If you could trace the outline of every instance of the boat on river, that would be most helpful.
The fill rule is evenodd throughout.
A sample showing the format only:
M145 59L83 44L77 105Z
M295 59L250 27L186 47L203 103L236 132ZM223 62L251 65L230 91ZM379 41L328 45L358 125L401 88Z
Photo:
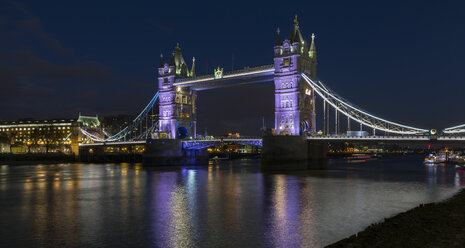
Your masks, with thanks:
M431 164L441 163L445 163L447 159L445 154L430 154L424 159L424 163Z
M432 164L441 163L445 163L464 164L465 162L465 156L460 153L449 151L447 149L434 154L432 153L427 156L424 160L424 163Z

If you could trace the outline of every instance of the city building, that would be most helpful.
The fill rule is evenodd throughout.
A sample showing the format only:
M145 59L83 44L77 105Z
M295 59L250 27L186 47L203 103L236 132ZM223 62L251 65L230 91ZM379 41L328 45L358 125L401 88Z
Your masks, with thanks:
M81 128L100 136L100 122L97 117L80 116L76 119L58 119L44 120L24 119L16 121L0 121L0 133L1 141L0 153L26 153L30 152L35 153L50 152L77 153L79 143L87 143L92 142L85 137L83 137L79 129Z

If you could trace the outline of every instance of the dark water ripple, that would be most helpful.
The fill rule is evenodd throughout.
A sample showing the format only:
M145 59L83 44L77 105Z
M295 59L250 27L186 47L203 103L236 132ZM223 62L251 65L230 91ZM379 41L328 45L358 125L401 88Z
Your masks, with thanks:
M320 247L338 240L361 230L370 224L423 203L442 200L449 197L465 184L464 173L451 166L424 166L417 157L387 159L358 163L348 163L344 161L331 161L327 170L292 173L261 173L257 160L224 161L201 167L165 168L161 169L145 168L138 164L75 164L12 166L0 166L0 247Z

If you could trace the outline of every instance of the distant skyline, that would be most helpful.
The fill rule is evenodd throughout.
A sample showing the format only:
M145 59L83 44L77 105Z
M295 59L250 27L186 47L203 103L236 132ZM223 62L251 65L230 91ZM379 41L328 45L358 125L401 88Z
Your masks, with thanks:
M138 114L157 90L156 70L161 52L168 61L178 41L189 68L195 56L198 74L212 73L219 65L227 70L236 69L273 63L273 46L278 26L284 39L289 33L296 13L302 33L307 41L314 32L318 54L318 78L349 101L378 116L404 124L422 128L442 128L465 123L465 81L463 73L465 66L465 35L463 31L465 4L421 1L391 1L341 2L305 1L290 4L237 1L228 5L221 2L200 3L188 2L178 5L156 2L128 4L109 2L80 1L72 4L62 1L6 1L0 4L0 120L15 120L21 118L76 118L80 112L84 115ZM249 135L257 134L264 116L267 127L272 127L274 122L273 82L264 84L201 92L199 96L198 132L203 134L205 129L214 134L236 131ZM322 108L319 100L317 108Z

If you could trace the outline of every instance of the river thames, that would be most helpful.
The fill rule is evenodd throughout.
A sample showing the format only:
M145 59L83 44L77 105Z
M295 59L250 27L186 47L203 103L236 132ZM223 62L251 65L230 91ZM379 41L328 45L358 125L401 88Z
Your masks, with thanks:
M366 161L329 160L327 170L290 173L261 173L259 160L212 161L207 167L182 167L146 168L139 164L108 164L0 165L0 209L1 247L323 247L362 230L371 224L424 203L440 201L450 197L465 185L465 174L451 165L424 165L419 156L409 156Z

